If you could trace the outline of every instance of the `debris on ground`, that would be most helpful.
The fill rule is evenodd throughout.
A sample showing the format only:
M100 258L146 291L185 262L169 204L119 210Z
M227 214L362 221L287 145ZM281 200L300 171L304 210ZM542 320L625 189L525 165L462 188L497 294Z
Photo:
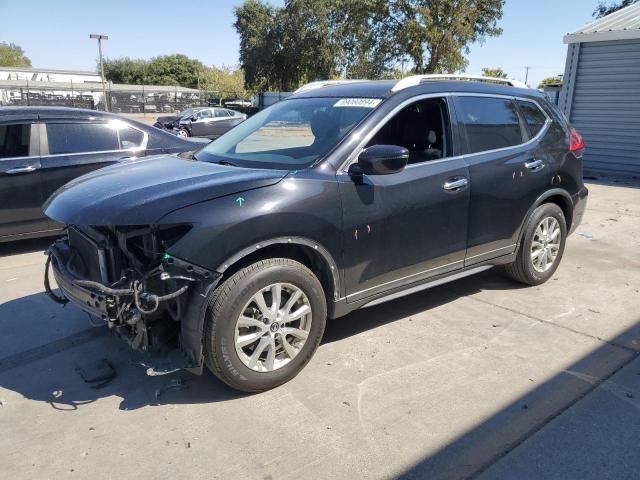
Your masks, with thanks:
M75 370L88 385L95 389L100 388L107 384L116 376L116 372L112 365L105 359L94 360L83 365L76 364Z
M576 232L576 235L589 239L593 239L594 238L592 234L591 233L581 232Z
M182 378L175 378L163 386L155 390L155 397L158 401L164 393L168 391L179 391L188 388L183 381Z

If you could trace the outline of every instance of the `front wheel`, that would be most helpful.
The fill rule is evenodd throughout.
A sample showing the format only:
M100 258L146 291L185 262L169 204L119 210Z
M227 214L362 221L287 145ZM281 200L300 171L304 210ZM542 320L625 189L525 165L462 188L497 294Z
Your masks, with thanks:
M183 128L179 128L176 133L178 137L183 137L185 138L190 136L188 130Z
M326 323L326 300L321 284L315 275L302 264L291 259L275 258L257 262L236 272L213 292L205 326L204 339L206 365L219 378L229 386L245 392L258 392L270 389L287 382L298 374L308 362L319 345Z
M547 281L556 271L563 255L567 233L566 221L562 211L556 204L548 203L536 208L527 222L518 254L514 262L505 266L506 273L519 282L530 285L539 285Z

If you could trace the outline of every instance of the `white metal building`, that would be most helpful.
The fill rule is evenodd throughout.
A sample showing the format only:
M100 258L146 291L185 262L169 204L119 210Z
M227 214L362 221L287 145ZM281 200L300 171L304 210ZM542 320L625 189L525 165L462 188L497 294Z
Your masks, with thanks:
M48 69L25 67L0 67L0 80L16 81L15 80L34 82L47 82L84 83L88 82L101 83L101 77L97 72Z
M584 158L585 169L614 173L640 175L640 3L636 3L589 24L564 37L564 41L568 46L563 88L560 98L559 105L576 129L584 136L587 146Z

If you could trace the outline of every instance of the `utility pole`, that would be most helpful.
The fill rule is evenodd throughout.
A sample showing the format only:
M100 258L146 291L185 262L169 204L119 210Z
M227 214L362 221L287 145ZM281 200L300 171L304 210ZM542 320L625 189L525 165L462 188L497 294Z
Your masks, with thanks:
M525 84L528 84L528 74L530 69L532 69L532 67L528 66L526 66L524 67L526 71L525 78Z
M96 34L90 34L90 39L97 39L98 43L100 68L103 92L104 110L108 112L108 101L107 96L105 79L103 61L102 49L101 44L102 40L107 40L110 38L106 35Z

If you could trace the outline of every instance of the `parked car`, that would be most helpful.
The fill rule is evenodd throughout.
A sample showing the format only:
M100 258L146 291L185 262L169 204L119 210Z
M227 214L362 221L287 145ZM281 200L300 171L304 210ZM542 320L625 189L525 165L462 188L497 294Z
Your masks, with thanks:
M63 226L47 218L42 211L42 203L57 189L74 178L95 169L117 162L146 155L176 153L200 148L204 142L178 138L144 124L111 114L89 110L58 107L0 107L0 114L0 216L0 243L28 237L45 236L59 233Z
M172 131L178 136L187 137L198 137L217 138L245 120L248 115L224 108L194 107L183 111L176 115L159 117L154 125L156 127Z
M64 296L47 289L58 302L70 301L102 320L143 351L178 341L185 357L184 368L199 374L205 365L230 387L249 392L266 390L290 380L307 364L322 339L326 319L340 317L356 309L376 304L501 265L511 277L527 285L540 285L552 277L562 259L566 238L582 221L588 192L582 181L583 140L542 93L502 79L508 85L443 79L439 76L417 76L398 81L315 84L259 113L193 155L191 160L163 157L108 168L70 182L48 200L45 212L51 219L71 225L67 236L49 248L49 265Z

